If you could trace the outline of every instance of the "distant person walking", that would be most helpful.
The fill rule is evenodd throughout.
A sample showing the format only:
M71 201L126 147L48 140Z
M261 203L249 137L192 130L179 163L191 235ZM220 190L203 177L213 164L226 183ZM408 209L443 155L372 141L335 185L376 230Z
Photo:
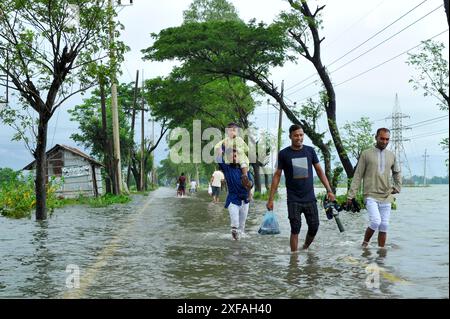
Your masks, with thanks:
M391 210L391 206L394 199L393 195L401 192L401 171L394 153L386 149L389 143L390 137L390 131L386 128L379 128L375 136L376 140L375 146L362 152L357 165L347 197L347 204L350 206L358 191L363 180L363 194L366 208L368 212L369 225L366 230L362 245L363 248L367 247L371 238L376 231L378 231L378 247L385 247ZM390 178L391 171L393 179L393 185L391 185Z
M222 171L218 169L216 169L213 173L210 180L211 185L212 189L213 202L218 204L219 200L219 197L221 189L222 183L225 179L225 177Z
M178 191L177 196L183 197L185 196L186 178L182 172L178 179Z
M190 193L194 193L197 192L197 184L196 180L192 180L190 183Z

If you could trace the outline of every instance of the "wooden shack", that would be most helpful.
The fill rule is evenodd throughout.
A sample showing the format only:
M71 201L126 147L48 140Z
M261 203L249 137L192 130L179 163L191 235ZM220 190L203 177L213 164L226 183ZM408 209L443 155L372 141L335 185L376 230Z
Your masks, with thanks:
M88 197L103 195L103 186L101 174L101 170L102 164L76 148L64 145L57 144L47 152L47 181L54 176L57 183L63 181L60 188L56 191L56 195L61 198L78 198L80 195ZM22 170L35 170L35 160L26 166Z

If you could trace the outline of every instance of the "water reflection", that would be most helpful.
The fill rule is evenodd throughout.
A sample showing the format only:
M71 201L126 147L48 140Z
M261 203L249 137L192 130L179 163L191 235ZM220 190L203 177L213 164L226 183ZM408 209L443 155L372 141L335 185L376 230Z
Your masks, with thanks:
M34 230L32 235L31 244L35 251L30 256L24 256L22 260L22 265L27 266L27 272L24 286L19 288L19 290L24 296L34 298L47 298L52 296L57 292L52 287L52 279L51 275L52 269L52 265L54 261L54 253L48 248L49 242L48 221L37 221L34 225Z

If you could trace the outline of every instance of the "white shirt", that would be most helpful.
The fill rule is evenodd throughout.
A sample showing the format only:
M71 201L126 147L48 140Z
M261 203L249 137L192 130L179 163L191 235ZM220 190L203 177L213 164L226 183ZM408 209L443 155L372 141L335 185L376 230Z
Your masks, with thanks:
M225 178L222 172L217 170L212 175L213 179L212 184L213 187L221 187L221 181L225 179Z
M191 181L190 185L191 183L191 189L195 189L196 187L196 181Z

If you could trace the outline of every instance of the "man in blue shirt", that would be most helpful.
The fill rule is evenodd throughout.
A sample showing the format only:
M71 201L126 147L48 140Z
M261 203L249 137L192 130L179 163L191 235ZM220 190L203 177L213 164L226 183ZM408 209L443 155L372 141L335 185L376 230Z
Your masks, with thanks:
M309 146L303 145L304 135L302 127L298 125L292 125L289 130L289 136L291 140L291 145L279 152L277 169L273 177L269 199L267 203L268 210L273 210L273 198L279 184L282 172L283 170L286 180L288 215L291 227L290 246L292 252L297 251L298 243L298 236L301 226L301 214L304 213L308 226L308 230L303 249L307 249L313 241L319 226L319 219L317 206L317 202L314 191L312 166L314 168L319 178L326 189L328 199L333 202L335 198L326 176L321 167L315 150Z
M249 206L249 196L250 190L248 190L243 186L241 178L242 174L239 162L237 149L233 149L228 156L229 156L229 164L225 164L221 155L216 158L217 162L224 174L228 188L228 192L225 204L225 208L228 208L230 216L232 238L237 241L244 232ZM253 187L253 180L250 173L248 171L247 174L248 178Z

